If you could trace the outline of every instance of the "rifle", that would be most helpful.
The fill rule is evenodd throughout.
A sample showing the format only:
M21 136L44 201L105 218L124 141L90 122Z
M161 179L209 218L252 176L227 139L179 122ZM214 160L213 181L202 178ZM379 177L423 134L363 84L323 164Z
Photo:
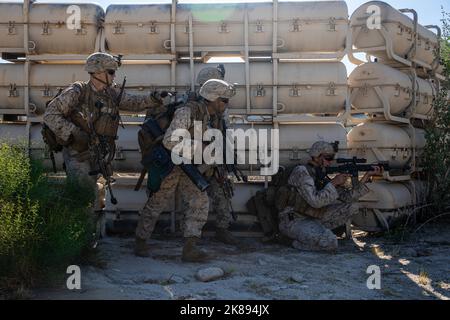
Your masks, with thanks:
M116 146L114 141L111 141L110 137L99 136L96 132L94 127L92 113L89 113L88 118L88 126L91 138L89 142L89 147L91 152L94 156L94 162L97 166L97 170L92 170L88 175L96 176L100 173L105 180L110 195L111 203L115 206L118 202L113 193L111 184L114 182L113 176L113 172L111 164L114 158ZM115 102L118 109L123 96L126 83L126 77L124 77L120 92ZM120 114L118 116L122 127L124 127ZM120 63L120 56L119 61Z
M123 81L119 95L117 98L116 103L117 108L119 108L120 103L122 99L126 83L126 76L125 76ZM118 116L119 116L120 123L123 129L125 128L121 117L119 112ZM119 62L121 58L121 57L119 54Z
M111 163L115 155L115 143L107 140L107 138L97 135L94 128L92 120L92 115L90 114L88 123L91 133L91 138L89 143L89 147L91 152L94 156L94 162L98 168L96 170L92 170L88 175L96 176L100 173L106 181L106 185L110 193L111 203L115 206L118 202L114 196L111 184L114 181L112 177L113 173Z
M196 186L199 190L203 192L208 188L210 184L206 180L195 165L191 164L185 164L183 163L179 165L182 170L188 177ZM156 153L154 156L153 152L145 157L141 162L145 168L152 163L156 159L162 163L170 163L172 167L174 166L171 160L171 151L166 149L161 143L159 148L155 148ZM164 135L164 131L160 127L157 121L150 117L144 123L142 127L144 131L145 130L153 136L154 140L160 139L160 137ZM169 167L169 171L173 170Z
M234 195L234 192L232 183L229 177L228 176L228 172L225 165L218 165L214 168L216 181L218 182L222 189L225 197L228 201L230 208L231 214L234 221L237 221L237 216L232 206L232 205L231 201Z
M217 181L221 187L224 193L225 198L228 200L232 217L234 221L237 221L237 216L232 206L231 201L234 195L233 185L231 179L229 178L229 174L233 174L238 181L242 181L246 182L248 181L247 177L242 172L235 164L237 161L237 157L235 152L233 149L234 163L232 164L226 164L226 152L224 152L223 157L223 164L217 164L215 167L215 177ZM222 125L222 132L225 149L226 151L227 143L226 131L227 129L226 124L224 119L221 119Z
M241 170L237 168L236 164L237 162L237 157L236 152L234 149L233 152L234 162L231 164L227 164L226 161L226 151L224 154L224 163L226 167L227 172L233 174L236 178L239 181L248 182L248 177L243 174ZM228 128L226 127L226 123L224 119L222 119L222 129L223 127L222 134L224 139L225 151L226 149L227 143L227 139L226 132Z
M351 158L353 159L348 159L340 158L336 160L337 164L343 164L339 166L326 167L324 173L325 175L338 173L345 174L350 174L352 177L352 184L355 185L358 179L359 172L366 172L373 171L373 167L377 166L383 168L383 170L388 171L390 170L390 165L386 162L382 162L375 164L366 164L368 159L360 159L356 157Z
M98 168L89 172L89 175L94 176L101 174L106 181L106 185L110 193L111 203L115 205L118 203L117 199L115 198L111 187L113 171L112 172L111 161L113 160L115 153L115 143L110 141L106 141L106 137L100 137L96 132L93 123L92 119L92 115L90 112L89 115L88 124L91 138L89 142L89 147L90 151L94 156L94 162Z

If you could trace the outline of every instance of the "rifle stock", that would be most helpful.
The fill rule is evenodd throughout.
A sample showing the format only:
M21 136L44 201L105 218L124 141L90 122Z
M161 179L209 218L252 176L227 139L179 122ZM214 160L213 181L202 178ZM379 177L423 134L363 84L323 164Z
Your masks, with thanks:
M202 192L206 190L209 186L209 184L203 176L195 165L191 164L185 164L183 163L179 165L182 170L188 177L196 186ZM152 135L155 140L164 135L164 131L160 127L156 120L152 118L148 118L144 123L142 127L145 130L151 135ZM171 159L171 151L163 147L164 152L166 152L167 156Z

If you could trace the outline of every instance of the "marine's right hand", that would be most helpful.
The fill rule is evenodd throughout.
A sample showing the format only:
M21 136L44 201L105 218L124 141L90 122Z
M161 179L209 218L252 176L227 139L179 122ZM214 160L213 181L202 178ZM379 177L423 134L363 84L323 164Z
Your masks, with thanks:
M340 186L346 183L346 181L352 176L349 174L339 174L331 180L331 183L335 186Z
M79 128L77 127L76 129L72 131L72 140L71 147L76 151L80 153L88 150L89 146L89 135L85 132Z

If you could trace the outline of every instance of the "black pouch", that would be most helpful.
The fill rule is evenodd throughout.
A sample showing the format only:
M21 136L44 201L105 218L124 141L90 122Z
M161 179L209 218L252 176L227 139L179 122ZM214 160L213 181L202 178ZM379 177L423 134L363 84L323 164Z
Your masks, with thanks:
M53 152L58 152L62 151L63 147L63 145L59 142L61 142L56 136L52 130L45 124L44 123L41 132L43 139L43 140L47 145L50 151Z
M151 153L144 157L141 163L148 171L148 177L147 186L150 191L155 192L159 190L160 185L165 178L173 171L174 165L171 159L169 154L162 145L158 144L153 149Z

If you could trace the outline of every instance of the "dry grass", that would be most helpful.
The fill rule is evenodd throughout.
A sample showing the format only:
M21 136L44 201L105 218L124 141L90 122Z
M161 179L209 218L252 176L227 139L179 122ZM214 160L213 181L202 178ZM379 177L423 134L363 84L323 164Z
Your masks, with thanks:
M371 249L372 253L378 257L383 257L385 256L385 252L378 246L373 246Z
M428 273L423 269L422 268L419 272L419 278L418 280L419 284L424 285L428 285L430 283L430 279Z

